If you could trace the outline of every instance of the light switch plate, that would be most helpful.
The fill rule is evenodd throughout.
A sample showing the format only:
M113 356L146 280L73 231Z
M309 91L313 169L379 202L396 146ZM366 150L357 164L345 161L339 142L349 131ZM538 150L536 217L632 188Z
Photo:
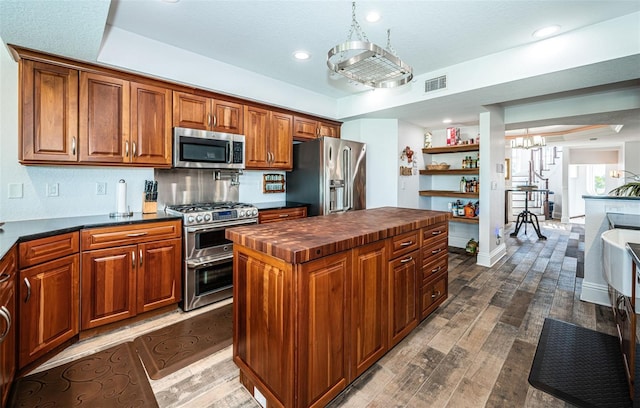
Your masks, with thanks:
M9 183L8 186L8 198L23 198L23 184L21 183Z
M46 186L46 195L49 197L55 197L59 196L59 184L57 183L47 183Z

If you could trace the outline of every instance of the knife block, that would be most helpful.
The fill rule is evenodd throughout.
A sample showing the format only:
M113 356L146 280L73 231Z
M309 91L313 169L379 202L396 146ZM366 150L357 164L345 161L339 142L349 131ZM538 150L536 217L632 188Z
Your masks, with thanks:
M156 213L157 211L157 202L155 201L147 201L145 198L146 196L144 192L142 195L142 212L143 214Z

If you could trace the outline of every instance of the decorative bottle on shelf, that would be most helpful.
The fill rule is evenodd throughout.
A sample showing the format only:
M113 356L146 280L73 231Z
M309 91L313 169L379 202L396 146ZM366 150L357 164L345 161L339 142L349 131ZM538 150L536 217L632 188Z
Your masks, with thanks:
M465 177L462 177L460 183L460 192L462 193L466 192L466 181Z

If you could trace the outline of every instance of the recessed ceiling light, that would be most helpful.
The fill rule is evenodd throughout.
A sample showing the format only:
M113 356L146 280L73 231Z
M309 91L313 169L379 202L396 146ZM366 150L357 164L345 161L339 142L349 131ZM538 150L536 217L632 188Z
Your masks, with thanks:
M305 60L309 59L311 55L308 52L301 50L297 51L296 50L293 54L294 58L298 60Z
M443 123L448 124L452 122L452 119L448 118L444 119L443 119L442 123L443 121Z
M546 27L537 30L532 33L533 37L538 38L542 38L550 36L556 33L560 30L560 26L558 25L554 25Z
M381 19L381 15L376 11L370 11L366 16L366 20L369 22L373 23L377 22Z

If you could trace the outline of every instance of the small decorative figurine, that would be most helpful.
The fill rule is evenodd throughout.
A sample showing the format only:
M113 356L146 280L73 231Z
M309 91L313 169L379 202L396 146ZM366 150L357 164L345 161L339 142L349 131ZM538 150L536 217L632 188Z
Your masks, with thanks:
M425 131L424 136L424 148L431 148L432 138L432 133L428 131Z

